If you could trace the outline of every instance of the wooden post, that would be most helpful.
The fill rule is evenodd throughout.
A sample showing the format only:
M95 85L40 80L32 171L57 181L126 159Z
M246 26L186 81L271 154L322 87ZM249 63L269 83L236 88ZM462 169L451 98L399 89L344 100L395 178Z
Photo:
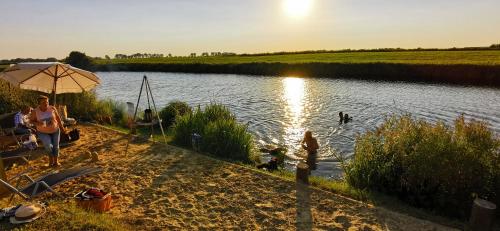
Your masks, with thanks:
M309 184L308 178L309 176L309 166L306 164L302 162L301 161L298 165L297 163L296 172L296 181L301 183L308 184Z
M482 199L476 198L473 203L470 219L469 221L470 229L476 231L487 231L491 230L492 225L495 218L496 205L493 203Z

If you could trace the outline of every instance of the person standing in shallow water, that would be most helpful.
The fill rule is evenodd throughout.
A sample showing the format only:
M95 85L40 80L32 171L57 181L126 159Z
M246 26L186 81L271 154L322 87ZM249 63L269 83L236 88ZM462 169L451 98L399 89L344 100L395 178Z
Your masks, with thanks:
M344 119L343 112L341 112L343 111L339 112L339 124L343 124L342 123Z
M38 106L31 115L30 120L36 125L37 131L38 136L42 142L45 149L48 153L49 157L49 167L55 167L60 166L60 163L58 162L60 134L62 133L66 134L66 131L63 125L55 107L49 105L48 97L44 96L39 96L38 101L39 105Z
M316 165L317 153L318 148L319 150L319 145L316 138L312 136L312 132L310 131L306 131L304 135L304 137L301 143L302 148L306 150L307 152L307 156L306 163L309 167L310 170L316 170L317 164Z

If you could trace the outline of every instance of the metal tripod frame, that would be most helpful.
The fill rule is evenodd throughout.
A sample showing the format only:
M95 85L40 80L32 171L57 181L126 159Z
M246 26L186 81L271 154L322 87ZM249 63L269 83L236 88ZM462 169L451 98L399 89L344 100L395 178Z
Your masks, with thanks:
M167 142L162 124L156 106L149 83L148 79L146 75L144 75L136 105L132 122L135 123L139 104L144 87L145 89L148 105L148 109L152 110L151 109L151 103L152 103L154 111L151 112L156 115L165 144ZM153 142L155 142L153 134L154 134L154 123L150 122L151 130L151 135ZM127 153L128 148L130 141L130 136L129 138L126 147L125 153L126 152ZM130 134L131 136L132 132L132 130Z

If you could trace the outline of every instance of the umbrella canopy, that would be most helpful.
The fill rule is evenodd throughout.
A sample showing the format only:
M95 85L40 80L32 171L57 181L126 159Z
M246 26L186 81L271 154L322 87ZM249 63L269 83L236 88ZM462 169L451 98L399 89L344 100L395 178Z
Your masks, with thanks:
M77 93L90 90L99 84L100 80L98 76L91 72L76 68L70 65L57 62L41 62L39 63L19 63L6 68L0 75L0 79L3 79L22 89L34 90L49 93L54 93L54 99L56 94L63 93Z

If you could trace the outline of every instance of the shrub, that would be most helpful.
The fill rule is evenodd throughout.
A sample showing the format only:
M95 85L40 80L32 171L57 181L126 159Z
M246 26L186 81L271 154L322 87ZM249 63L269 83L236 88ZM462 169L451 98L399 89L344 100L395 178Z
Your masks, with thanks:
M98 106L98 101L96 96L94 92L85 92L81 93L66 93L57 95L57 103L66 105L68 112L68 116L76 118L80 120L92 120L96 118L96 109Z
M172 101L158 113L162 121L162 125L166 128L172 126L175 121L176 117L182 116L188 113L191 113L191 108L187 103L179 101Z
M241 161L248 163L256 161L258 157L253 150L254 148L253 139L246 126L237 123L235 118L225 106L213 103L206 106L203 110L198 107L195 111L179 117L176 121L173 128L173 142L179 145L187 147L191 147L191 134L194 132L198 133L203 137L200 146L201 150L220 157Z
M454 127L450 127L441 122L431 124L421 120L414 120L408 116L398 117L394 116L389 118L379 127L374 131L359 136L356 140L354 159L346 165L345 170L348 183L358 188L365 189L373 189L395 195L415 206L432 209L451 216L466 217L470 208L475 195L488 199L500 205L500 141L483 122L474 121L466 122L462 116L455 120Z
M94 92L84 92L82 93L71 93L61 94L57 96L58 104L62 104L67 105L68 111L68 116L76 118L80 120L95 120L99 122L112 122L122 126L126 125L127 116L126 111L126 105L123 103L117 102L110 99L102 100L98 100Z
M35 107L37 104L37 98L40 93L34 91L30 91L22 90L16 87L14 87L4 80L0 80L0 114L8 113L13 112L20 110L20 106L26 104Z

